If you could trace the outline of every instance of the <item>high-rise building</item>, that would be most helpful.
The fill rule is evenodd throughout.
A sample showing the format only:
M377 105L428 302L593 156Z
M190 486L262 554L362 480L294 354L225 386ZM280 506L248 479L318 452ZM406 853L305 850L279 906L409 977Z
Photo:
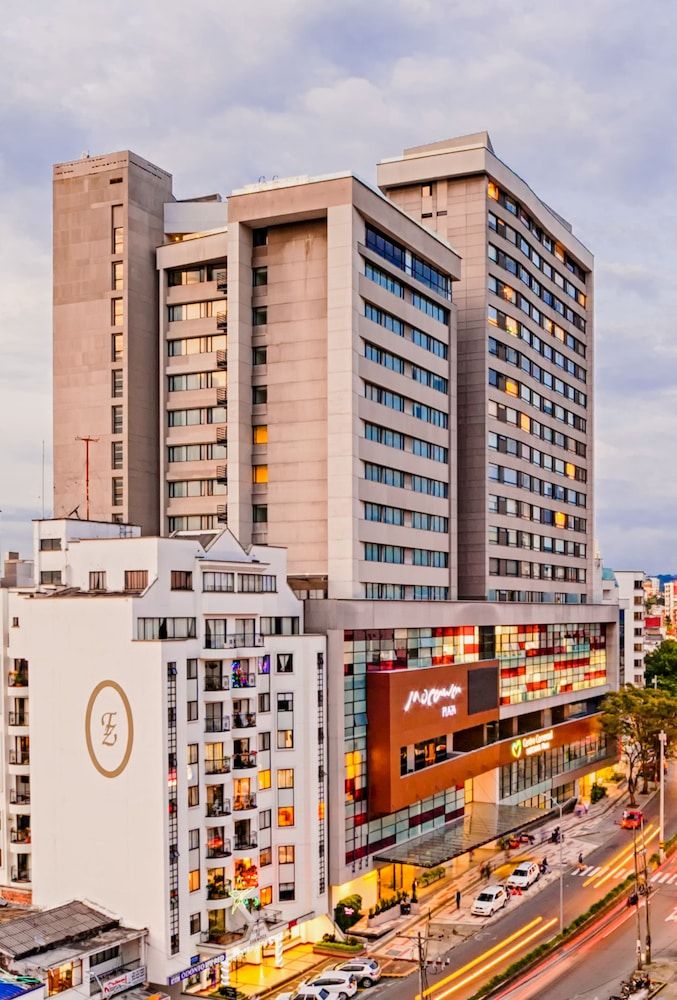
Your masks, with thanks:
M572 227L496 156L487 132L407 149L401 157L378 163L378 183L388 197L427 227L449 241L460 252L464 267L454 295L458 310L459 528L459 597L500 601L579 603L591 600L593 555L593 389L592 254L574 235Z
M159 500L157 284L154 273L155 248L163 239L163 205L172 199L170 174L128 151L55 165L53 183L53 310L54 512L61 517L77 512L80 518L138 523L146 533L157 532Z
M423 864L445 864L482 841L478 834L458 845L453 820L474 813L486 840L524 824L526 811L587 794L595 775L615 758L597 723L602 697L617 684L618 614L592 578L592 257L565 222L495 156L486 133L412 150L379 166L380 194L349 174L261 183L235 192L227 200L166 201L162 240L151 266L159 273L156 365L160 532L212 532L225 523L242 542L287 547L289 582L306 601L304 619L313 632L328 636L328 859L333 901L355 890L368 906L393 887L410 886Z

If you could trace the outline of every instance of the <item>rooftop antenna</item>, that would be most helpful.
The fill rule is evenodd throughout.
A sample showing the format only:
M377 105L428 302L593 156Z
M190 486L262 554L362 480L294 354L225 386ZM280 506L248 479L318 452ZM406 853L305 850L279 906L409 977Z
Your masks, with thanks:
M90 494L89 490L90 476L90 444L99 442L99 437L83 436L79 436L75 439L84 442L85 446L85 470L86 492L86 520L89 521L90 517Z

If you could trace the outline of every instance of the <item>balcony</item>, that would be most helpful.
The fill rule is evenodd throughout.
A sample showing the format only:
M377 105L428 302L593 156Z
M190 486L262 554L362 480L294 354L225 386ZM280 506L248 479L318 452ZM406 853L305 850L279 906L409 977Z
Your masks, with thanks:
M9 750L9 763L15 765L28 765L30 762L30 752L27 750Z
M10 804L25 805L29 805L31 800L30 797L30 791L24 792L20 792L14 789L10 789L9 794L9 798Z
M241 674L239 673L233 676L231 686L233 690L247 689L256 688L256 675L253 673Z
M255 768L257 765L257 756L255 751L245 751L247 752L235 753L233 756L233 765L234 769L246 769Z
M242 811L256 808L256 794L245 794L243 795L235 795L233 801L233 807L234 811Z
M28 727L29 723L28 718L28 713L24 711L20 712L8 712L8 722L9 726Z
M231 882L207 885L207 900L225 899L230 896Z
M31 844L31 832L30 827L23 829L10 829L10 842L16 844Z
M227 475L227 466L223 465L218 465L216 471L216 482L227 485L228 478Z
M207 859L219 859L228 857L232 855L231 841L228 839L223 841L221 845L208 846L207 848L206 855Z
M31 881L31 875L30 871L23 869L11 868L10 878L12 882L18 882L25 883Z
M217 368L223 370L227 370L227 354L225 350L219 350L216 352Z
M256 712L242 712L233 714L233 727L236 729L251 728L256 726Z
M216 391L217 403L219 405L225 405L227 402L227 389L224 387L217 387Z
M230 773L231 769L231 762L230 757L225 757L221 758L216 758L205 761L205 775L217 775Z
M227 281L227 270L225 269L223 270L217 270L215 274L215 278L217 290L226 294L228 286Z
M216 325L218 330L225 331L227 330L227 312L223 311L216 314Z
M29 682L28 679L28 672L24 671L10 671L8 674L8 686L22 688L28 687Z
M217 519L217 523L223 524L227 523L227 505L217 505L216 514Z
M226 816L231 814L231 806L229 798L212 802L207 802L206 811L206 816L210 818Z
M230 731L230 718L226 716L221 718L205 718L205 733L221 733Z
M218 633L205 635L205 648L210 649L224 649L258 647L264 645L264 636L254 633L235 633L231 635L225 635Z
M251 832L245 836L235 839L234 848L235 851L248 851L257 847L257 836L256 832Z
M229 690L229 678L227 677L215 675L205 675L205 692L213 691L225 691Z
M218 425L216 431L216 440L217 444L227 444L227 428L222 425Z

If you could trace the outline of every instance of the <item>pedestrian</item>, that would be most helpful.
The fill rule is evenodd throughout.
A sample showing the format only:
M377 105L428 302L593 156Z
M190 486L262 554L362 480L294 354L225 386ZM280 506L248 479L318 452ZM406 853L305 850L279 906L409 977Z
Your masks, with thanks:
M583 870L585 866L583 860L583 855L581 850L578 855L578 870L581 871Z
M457 889L456 892L455 896L456 906L457 911L460 910L461 900L461 893L460 889Z

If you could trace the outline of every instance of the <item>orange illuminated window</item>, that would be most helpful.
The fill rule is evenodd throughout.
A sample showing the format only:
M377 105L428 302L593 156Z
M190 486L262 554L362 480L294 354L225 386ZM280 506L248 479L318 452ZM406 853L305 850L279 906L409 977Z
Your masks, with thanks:
M272 886L265 886L260 888L260 902L262 907L271 904L273 899L272 892Z
M507 378L505 392L517 398L518 394L518 385L513 381L508 379Z
M267 465L257 465L252 467L252 480L254 484L264 484L268 482L268 469Z
M521 413L520 418L519 424L521 429L526 431L530 431L530 424L531 422L529 417L525 414Z
M558 527L566 527L566 515L561 512L555 512L555 525Z
M499 190L497 186L494 182L490 181L488 183L488 196L492 199L498 201L499 197Z
M323 801L318 804L318 819L321 823L325 818L325 805Z
M196 869L188 872L188 884L189 892L197 891L200 887L200 869Z
M263 770L258 772L258 786L260 790L267 789L271 788L271 769Z
M506 330L513 335L518 335L518 325L516 320L511 317L506 316L505 325Z
M268 429L266 425L261 425L253 427L253 444L258 445L267 444L268 440Z
M294 814L294 806L286 806L284 807L278 807L278 827L286 827L293 826L295 821Z
M573 479L575 476L575 465L571 463L566 463L566 474L568 477Z

